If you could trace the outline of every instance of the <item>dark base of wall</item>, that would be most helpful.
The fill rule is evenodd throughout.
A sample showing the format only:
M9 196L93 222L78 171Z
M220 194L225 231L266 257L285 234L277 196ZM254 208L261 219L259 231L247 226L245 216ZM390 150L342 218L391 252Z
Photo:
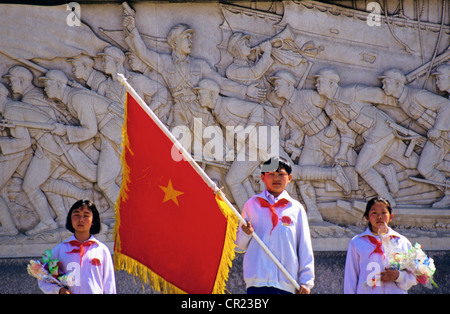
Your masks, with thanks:
M343 280L346 252L315 252L315 261L316 275L315 286L312 291L313 294L339 294L343 293ZM35 279L28 275L26 268L30 258L16 258L12 259L0 259L0 294L41 294ZM434 259L437 270L434 278L439 287L431 290L419 285L414 287L409 290L410 294L450 294L450 251L431 251L426 253ZM154 294L155 292L147 285L143 286L138 279L135 279L124 271L118 271L116 274L117 294ZM242 277L242 264L243 254L237 254L230 273L227 288L228 292L232 294L244 294L246 290Z

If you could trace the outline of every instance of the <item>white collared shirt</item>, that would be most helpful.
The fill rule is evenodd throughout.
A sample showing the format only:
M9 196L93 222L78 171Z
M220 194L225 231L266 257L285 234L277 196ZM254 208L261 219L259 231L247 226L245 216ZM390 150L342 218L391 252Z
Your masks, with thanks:
M301 204L295 200L284 190L276 199L266 190L260 194L252 197L246 203L243 210L243 218L251 222L256 233L291 275L298 283L311 289L314 285L314 259L308 222L305 210ZM240 249L246 250L243 263L244 273L244 278L247 287L257 287L268 286L273 287L294 293L296 289L262 248L257 241L252 240L252 236L244 233L240 226L237 233L237 244ZM290 203L284 208L277 208L278 223L273 229L270 210L259 205L258 197L264 198L272 204L281 199L286 198Z
M418 283L414 275L405 271L399 271L399 276L395 282L390 282L384 283L379 280L378 274L383 271L388 266L386 259L380 254L370 254L375 250L375 245L371 243L368 237L372 236L379 240L378 236L373 235L368 227L364 232L352 238L349 244L346 259L344 279L344 293L349 294L406 294L408 289ZM402 251L407 251L411 248L411 244L407 238L389 228L387 235L394 237L397 248Z
M73 236L59 244L52 250L53 258L58 259L61 263L60 269L62 273L75 269L75 279L76 283L72 291L75 294L116 294L115 274L111 254L107 246L92 236L87 240L95 243L85 248L85 252L81 261L79 253L68 253L79 247L73 246L68 242L77 239ZM38 281L39 287L46 294L59 293L60 287L55 284L47 283L42 281Z

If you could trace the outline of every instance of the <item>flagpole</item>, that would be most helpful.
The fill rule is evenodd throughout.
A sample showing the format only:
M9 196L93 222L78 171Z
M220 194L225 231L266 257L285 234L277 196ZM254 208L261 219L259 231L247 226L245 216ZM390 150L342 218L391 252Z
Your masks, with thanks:
M220 196L242 223L246 225L247 221L242 216L235 208L213 181L209 177L180 143L147 105L128 82L124 75L122 73L118 73L118 80L134 98L142 108L152 119L165 134L169 137L176 147L181 153L184 159L190 163L191 165L213 191L219 194ZM289 280L294 285L297 290L299 290L300 286L273 254L270 250L254 231L251 236L260 244L263 249Z

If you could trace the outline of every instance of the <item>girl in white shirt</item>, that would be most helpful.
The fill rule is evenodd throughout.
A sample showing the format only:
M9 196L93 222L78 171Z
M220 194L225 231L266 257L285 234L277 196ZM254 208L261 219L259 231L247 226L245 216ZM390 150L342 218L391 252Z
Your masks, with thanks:
M388 268L386 264L386 259L379 234L391 238L393 243L404 252L411 248L411 244L408 239L393 230L387 226L394 216L390 203L386 200L382 198L372 198L367 204L364 216L368 223L368 228L362 233L353 237L349 244L345 266L344 283L344 293L349 294L406 294L407 290L417 283L415 275L407 272Z
M101 225L99 213L95 205L90 200L80 200L73 204L69 211L66 222L66 228L75 234L73 236L59 244L52 250L53 258L58 259L61 265L59 266L63 274L74 269L75 279L75 284L73 288L69 290L47 282L38 281L39 287L44 293L65 294L112 294L116 293L115 277L111 254L107 246L95 238L93 235L99 233Z

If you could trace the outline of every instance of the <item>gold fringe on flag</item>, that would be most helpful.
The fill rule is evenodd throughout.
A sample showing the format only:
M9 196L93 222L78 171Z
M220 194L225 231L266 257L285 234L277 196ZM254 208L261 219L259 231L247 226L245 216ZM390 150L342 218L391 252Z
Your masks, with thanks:
M226 288L226 283L228 280L229 275L229 271L232 266L232 263L235 257L235 248L236 234L238 223L238 219L236 216L226 203L221 197L219 193L223 193L220 190L215 196L216 201L223 214L227 220L227 227L225 241L223 247L222 257L219 266L218 272L212 294L223 294Z
M123 171L120 193L115 205L115 218L114 237L115 241L113 258L114 262L114 266L116 270L124 270L133 276L138 277L141 283L149 284L152 289L161 293L178 294L185 294L186 292L167 281L143 264L126 255L121 253L121 247L119 230L120 224L120 205L122 201L127 199L130 169L125 157L127 150L131 155L133 153L130 148L127 130L127 99L125 102L125 111L124 122L122 130L122 148L121 159ZM227 204L220 195L222 193L219 189L215 195L216 201L227 221L227 227L223 247L222 256L219 265L213 289L211 293L216 294L224 294L226 289L226 284L235 254L235 249L236 231L239 220Z

